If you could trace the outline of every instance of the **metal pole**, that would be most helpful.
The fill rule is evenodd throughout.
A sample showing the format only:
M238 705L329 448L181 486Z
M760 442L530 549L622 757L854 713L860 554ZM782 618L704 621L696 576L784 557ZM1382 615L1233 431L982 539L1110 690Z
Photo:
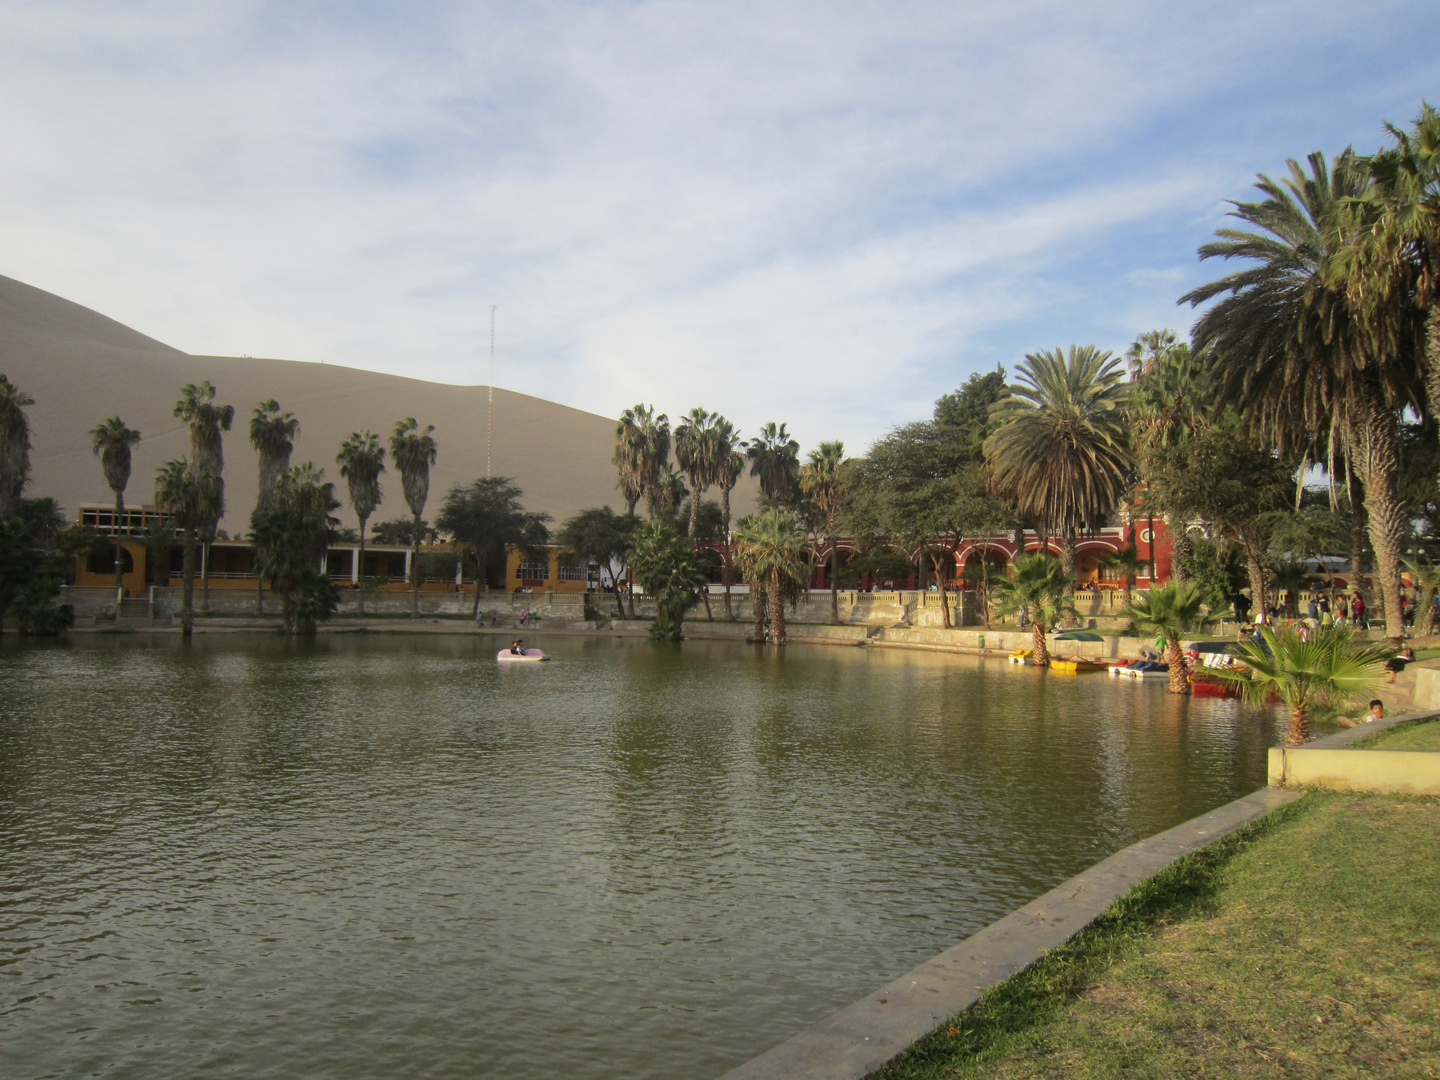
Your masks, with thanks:
M490 373L487 403L487 456L486 477L490 478L492 474L493 428L494 355L495 333L495 319L496 305L492 304L491 309L490 332Z

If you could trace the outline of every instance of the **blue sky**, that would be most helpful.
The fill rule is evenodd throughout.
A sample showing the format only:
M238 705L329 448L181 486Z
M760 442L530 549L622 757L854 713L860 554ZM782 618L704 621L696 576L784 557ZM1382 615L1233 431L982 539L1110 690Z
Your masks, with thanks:
M0 3L0 272L71 298L188 351L326 361L444 381L485 382L490 304L497 304L497 384L608 415L641 400L677 416L696 404L723 411L745 431L784 420L805 446L842 437L853 454L893 425L926 415L933 399L977 372L1071 341L1121 350L1142 330L1191 324L1175 297L1221 271L1194 256L1259 171L1280 172L1287 157L1380 145L1382 119L1409 122L1423 97L1440 100L1440 5L1430 2L802 3L123 3L102 3Z

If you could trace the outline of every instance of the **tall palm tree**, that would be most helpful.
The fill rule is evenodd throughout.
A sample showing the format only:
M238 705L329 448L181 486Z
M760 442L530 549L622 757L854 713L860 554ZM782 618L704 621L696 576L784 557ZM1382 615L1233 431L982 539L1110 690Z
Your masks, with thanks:
M785 604L796 599L805 580L808 567L805 557L807 534L805 527L792 511L769 509L746 517L738 523L735 535L736 561L756 600L757 624L755 637L762 640L763 632L758 624L761 593L769 611L771 642L779 647L785 644Z
M181 618L183 636L190 637L193 631L194 611L193 605L195 548L209 522L218 518L222 496L219 476L208 470L197 470L182 457L165 463L157 473L155 484L155 502L159 508L169 513L177 529L181 531L183 547L182 578L183 585Z
M1322 439L1332 462L1341 452L1349 458L1362 485L1387 632L1395 642L1404 638L1399 613L1399 556L1408 520L1399 492L1398 414L1406 407L1423 408L1424 392L1417 361L1419 327L1413 309L1375 308L1362 312L1349 298L1347 285L1335 280L1340 251L1355 242L1362 228L1354 207L1371 195L1368 166L1348 149L1328 164L1323 153L1311 153L1306 167L1291 159L1288 176L1280 182L1262 175L1256 185L1265 198L1258 202L1235 203L1231 214L1252 228L1218 230L1218 239L1199 248L1202 258L1246 259L1250 266L1187 293L1181 300L1196 305L1222 297L1200 317L1193 330L1195 345L1205 351L1217 407L1233 406L1253 433L1281 448L1303 448Z
M342 445L336 459L342 477L347 481L350 502L359 522L358 579L359 585L358 606L360 614L364 613L365 532L368 519L382 502L382 493L379 478L384 471L385 450L376 434L367 430L352 432Z
M1167 329L1151 331L1140 334L1127 350L1126 356L1132 381L1152 373L1158 364L1169 357L1176 349L1185 347L1178 339L1174 331Z
M1022 516L1036 519L1064 537L1064 569L1073 579L1075 572L1075 540L1078 529L1098 527L1119 503L1132 467L1124 409L1129 391L1119 359L1092 346L1070 346L1068 355L1059 349L1029 354L1017 368L1018 384L1009 386L1009 395L990 407L990 417L998 426L985 442L985 453L997 492L1013 501Z
M123 547L121 543L121 520L124 510L124 494L132 469L131 448L141 440L141 432L127 427L117 414L90 431L94 453L101 458L102 468L107 484L115 494L115 588L120 589L123 583Z
M1120 613L1120 617L1129 619L1138 633L1148 636L1152 633L1163 636L1166 642L1166 661L1169 666L1169 693L1191 694L1181 640L1183 636L1204 630L1215 621L1205 610L1201 588L1194 580L1184 581L1171 581L1135 599Z
M1409 132L1388 123L1384 125L1394 141L1367 161L1373 184L1365 201L1354 205L1362 227L1355 242L1334 252L1327 276L1331 282L1346 287L1348 297L1365 313L1362 326L1383 329L1372 346L1384 350L1383 328L1390 322L1386 312L1413 303L1425 319L1423 363L1430 416L1440 415L1440 113L1424 101L1420 113Z
M777 425L772 421L763 427L759 435L746 443L746 454L751 464L750 475L759 479L762 492L772 504L782 505L790 499L799 473L799 445L787 432L785 423Z
M1286 741L1291 747L1303 744L1310 737L1309 710L1314 706L1334 703L1350 697L1364 697L1382 682L1385 661L1394 650L1380 643L1356 645L1348 628L1333 626L1319 628L1308 641L1302 641L1297 631L1287 627L1260 629L1261 641L1242 642L1235 656L1244 670L1213 669L1214 676L1238 686L1246 699L1260 704L1277 695L1290 710Z
M1074 576L1066 571L1061 563L1048 554L1038 552L1015 559L1010 577L999 578L991 587L996 613L1001 619L1024 614L1030 618L1032 631L1032 663L1036 666L1049 666L1049 656L1045 636L1048 629L1058 625L1061 620L1074 615L1075 610L1072 598Z
M1419 636L1429 636L1435 632L1437 617L1435 606L1435 597L1440 588L1440 566L1426 561L1406 560L1405 565L1417 590L1415 629Z
M626 498L627 512L632 513L639 498L645 497L649 521L655 520L658 507L657 499L660 495L657 488L662 466L668 462L671 439L668 417L664 414L656 414L652 405L637 404L623 412L617 424L614 460L619 478L618 484Z
M1203 368L1186 343L1180 342L1173 331L1167 329L1141 334L1127 351L1132 381L1126 408L1130 429L1131 447L1145 485L1144 506L1151 536L1155 535L1155 512L1153 459L1156 453L1185 442L1202 422L1206 411ZM1172 534L1172 573L1182 581L1186 575L1184 557L1193 550L1184 528ZM1155 551L1150 545L1150 581L1155 581Z
M421 430L415 418L406 418L396 423L390 442L390 451L393 462L401 474L404 496L413 516L411 571L412 591L412 615L418 615L418 600L420 583L418 553L421 528L421 516L428 498L429 482L429 468L437 459L437 445L431 434L435 429L432 424Z
M21 496L29 478L30 430L25 408L34 404L34 399L9 381L5 374L0 373L0 521L12 517L18 512Z
M674 434L674 448L676 463L689 480L691 494L688 535L693 545L698 529L700 502L705 490L717 481L715 474L718 463L718 445L715 438L715 423L719 416L697 406L691 410L676 427Z
M731 547L731 492L745 468L745 455L737 448L742 445L737 429L725 418L718 416L712 429L716 453L715 483L721 490L722 528L725 544L722 580L724 585L726 619L733 622L734 616L731 601L731 566L733 561Z
M819 448L809 452L807 463L800 469L799 482L801 489L813 502L822 515L826 538L830 548L829 580L831 597L830 624L838 624L838 552L837 523L839 514L845 504L848 492L842 473L844 458L844 446L842 441L821 442Z
M186 422L189 428L192 454L190 464L191 471L197 474L210 473L219 495L211 507L212 515L201 526L201 539L205 553L202 565L202 610L208 611L209 549L214 540L218 523L225 513L223 469L223 432L230 430L235 414L234 406L215 404L216 388L206 379L199 384L188 384L182 388L181 396L174 409L174 415Z
M249 426L250 443L257 452L259 469L255 515L263 514L274 506L277 481L288 467L295 437L299 429L299 421L290 413L281 411L278 403L274 398L262 402L253 410ZM264 584L257 573L256 612L262 614Z

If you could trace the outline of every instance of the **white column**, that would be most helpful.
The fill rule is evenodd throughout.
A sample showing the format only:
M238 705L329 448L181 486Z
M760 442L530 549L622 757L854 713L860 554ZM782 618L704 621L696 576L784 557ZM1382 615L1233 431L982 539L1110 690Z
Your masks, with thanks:
M409 582L411 574L412 549L407 548L405 552L404 569L405 579Z
M351 580L352 584L357 584L359 579L359 573L360 569L359 562L359 549L354 547L351 551Z

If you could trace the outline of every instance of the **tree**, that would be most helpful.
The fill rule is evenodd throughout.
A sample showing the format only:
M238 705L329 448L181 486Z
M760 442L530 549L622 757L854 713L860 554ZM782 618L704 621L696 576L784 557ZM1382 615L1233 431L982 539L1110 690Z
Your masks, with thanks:
M838 624L838 521L849 494L843 475L844 453L843 441L821 442L820 447L809 453L806 465L799 472L800 489L812 500L822 516L825 535L829 546L830 558L829 579L831 598L830 621L832 625Z
M992 406L991 416L998 426L985 443L985 458L993 473L995 489L1013 501L1022 515L1033 518L1064 535L1064 570L1073 577L1076 530L1098 527L1116 507L1127 485L1131 463L1124 409L1128 392L1118 359L1092 346L1071 346L1067 355L1058 350L1028 354L1016 373L1020 383L1010 386L1010 395Z
M779 647L785 644L784 604L796 602L806 578L807 566L804 555L806 544L806 529L792 511L771 508L741 519L735 533L735 560L751 589L757 615L756 638L763 641L763 631L759 623L762 599L769 612L771 642Z
M202 573L202 609L208 611L209 549L214 540L219 519L225 515L223 468L223 433L231 429L235 413L234 406L215 404L216 388L207 380L197 384L188 384L182 388L181 397L174 407L174 415L188 423L191 444L190 470L196 474L207 473L211 475L216 497L209 509L209 516L200 525L200 539L205 551Z
M281 598L283 623L286 634L314 634L317 622L328 619L338 606L338 592L328 576L319 569L326 554L334 526L339 523L331 513L341 505L334 495L334 484L325 480L324 471L308 463L285 469L277 478L268 509L257 510L253 518L257 573Z
M595 565L608 571L617 606L617 617L623 620L626 616L620 589L620 581L627 573L631 537L640 524L635 514L618 515L608 507L586 509L565 521L556 538L557 542L571 551L583 565Z
M651 521L640 525L630 536L629 559L637 580L656 599L657 617L649 632L652 641L679 641L685 612L698 603L700 591L706 585L706 576L696 559L692 546L665 522Z
M413 517L412 551L411 555L412 615L418 615L418 601L420 584L419 567L419 548L421 516L428 498L429 484L429 468L437 459L437 446L431 434L435 429L432 424L421 430L415 418L406 418L396 423L390 442L391 458L401 474L404 497Z
M19 499L12 516L0 522L0 630L7 615L13 613L21 634L58 635L73 624L73 609L68 605L55 605L53 601L69 572L101 537L94 529L78 526L67 527L64 514L52 498Z
M645 497L649 521L655 520L657 512L657 484L662 466L669 460L671 434L667 415L655 413L653 406L638 404L623 412L617 424L614 462L617 468L618 485L627 501L627 513L632 513L640 498Z
M715 426L718 416L700 406L692 409L676 427L674 435L675 462L688 479L691 493L690 516L688 535L693 544L696 538L700 500L705 490L717 481L715 475L719 462L719 449L715 437Z
M1196 347L1204 352L1218 408L1233 407L1252 433L1284 451L1322 442L1329 461L1344 453L1362 483L1387 631L1396 642L1404 636L1399 613L1399 552L1408 520L1398 493L1397 415L1408 405L1422 410L1424 396L1416 362L1418 329L1413 309L1359 312L1334 274L1338 255L1361 231L1352 206L1370 195L1368 168L1348 149L1327 166L1323 153L1310 154L1307 169L1291 159L1288 177L1279 182L1262 175L1256 185L1265 198L1257 202L1234 202L1231 214L1252 228L1219 230L1217 240L1200 247L1201 258L1243 259L1251 265L1187 293L1180 301L1196 305L1222 297L1199 318L1193 331Z
M1125 407L1131 431L1131 445L1145 489L1143 504L1150 532L1154 537L1156 502L1152 489L1156 454L1183 446L1208 413L1203 370L1187 344L1178 341L1175 333L1167 329L1141 334L1127 352L1133 384ZM1183 578L1191 544L1182 514L1179 530L1171 530L1172 564L1175 575ZM1150 582L1156 582L1155 548L1150 545Z
M1262 704L1277 695L1290 710L1286 739L1288 746L1300 746L1310 737L1309 710L1318 705L1325 705L1372 692L1382 680L1385 660L1393 654L1393 649L1380 643L1360 645L1354 642L1349 628L1331 626L1319 628L1306 642L1291 628L1260 627L1261 640L1240 643L1235 657L1244 670L1216 668L1212 672L1217 678L1236 685L1247 700Z
M731 537L731 492L743 472L746 458L739 448L742 444L737 429L725 418L717 415L712 429L716 456L715 483L721 490L721 505L723 540L723 551L722 579L725 596L725 610L727 622L734 620L731 598L731 569L733 561Z
M93 452L101 458L102 468L107 484L115 494L115 586L118 591L122 587L124 570L121 525L124 508L124 495L132 469L131 448L141 440L141 433L127 427L117 414L91 430Z
M1434 600L1440 588L1440 565L1426 561L1406 559L1404 564L1411 577L1417 593L1415 628L1417 635L1428 636L1435 632L1437 617Z
M183 457L165 463L158 471L155 482L155 502L162 511L168 512L182 539L182 633L187 640L193 633L194 611L193 602L195 559L195 547L210 522L218 518L223 496L219 477L207 470L197 471Z
M685 501L689 493L682 475L674 470L668 461L660 465L656 477L648 489L647 498L647 507L651 520L661 521L674 527L678 530L680 526L677 516L680 507Z
M254 522L254 515L271 509L275 495L275 486L280 476L289 466L294 439L299 429L299 421L289 412L282 413L276 399L270 399L260 403L253 411L249 426L249 439L258 456L258 478L256 507L252 515L252 530ZM257 574L256 613L263 614L263 583Z
M34 404L34 399L10 382L5 374L0 373L0 521L16 515L24 489L30 478L29 452L31 448L29 422L24 408Z
M352 432L342 444L336 459L341 477L347 481L349 500L359 523L358 576L359 587L358 606L360 614L364 613L366 522L382 502L382 492L379 478L385 471L385 450L376 433L366 430Z
M1136 585L1138 571L1145 562L1139 558L1137 548L1133 536L1124 549L1104 556L1100 561L1100 565L1121 571L1123 579L1123 598L1126 605L1130 604Z
M1038 552L1020 557L1011 565L1012 576L998 579L991 588L997 614L1002 618L1028 616L1032 629L1032 663L1036 666L1048 666L1049 655L1045 637L1048 629L1058 626L1062 619L1075 616L1075 609L1072 597L1074 578L1059 561L1047 554Z
M762 428L760 434L746 443L746 455L750 462L750 475L759 479L762 494L775 506L786 506L793 502L793 495L799 471L799 443L788 435L785 424L770 422Z
M1205 610L1204 596L1200 585L1192 580L1167 582L1164 586L1153 587L1145 594L1132 601L1119 615L1131 621L1130 632L1139 635L1157 634L1164 637L1166 644L1166 661L1169 666L1169 692L1175 694L1191 694L1181 640L1183 636L1204 630L1215 621Z
M504 560L507 550L513 546L529 551L538 551L549 541L548 515L526 511L522 506L523 492L511 479L503 477L487 477L474 480L469 485L452 487L444 499L436 524L439 529L450 534L462 552L462 558L473 559L477 568L477 589L472 614L479 614L480 582L484 580L486 567L497 560Z

